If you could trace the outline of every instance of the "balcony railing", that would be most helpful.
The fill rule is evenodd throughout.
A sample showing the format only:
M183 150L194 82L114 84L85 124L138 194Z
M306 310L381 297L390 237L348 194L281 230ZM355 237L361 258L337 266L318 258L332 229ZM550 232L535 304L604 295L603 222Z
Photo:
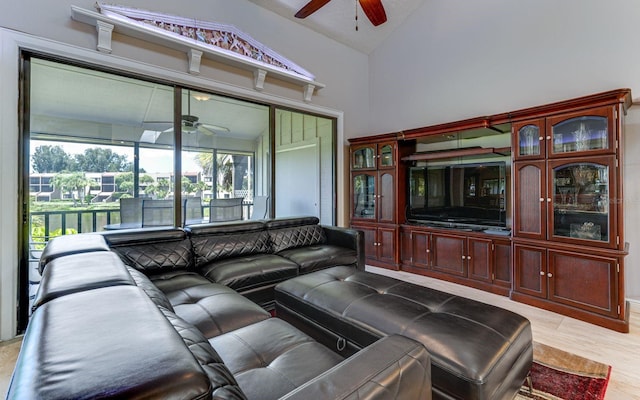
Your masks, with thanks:
M69 234L96 232L104 231L106 226L120 223L120 209L104 209L102 210L75 210L53 211L39 211L30 213L30 221L31 243L33 247L48 242L52 237ZM245 220L249 216L253 205L245 203L243 206L243 213ZM203 215L208 219L208 206L203 204Z
M75 233L98 232L104 230L104 226L120 222L120 213L119 209L89 210L42 211L30 213L31 240L36 243L41 242L45 243L52 237L67 234Z

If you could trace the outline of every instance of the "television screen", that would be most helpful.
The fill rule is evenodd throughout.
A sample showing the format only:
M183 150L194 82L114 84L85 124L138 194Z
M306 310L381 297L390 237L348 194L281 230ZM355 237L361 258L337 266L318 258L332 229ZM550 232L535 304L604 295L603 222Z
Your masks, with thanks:
M408 177L408 204L407 217L409 221L430 222L441 222L502 227L506 226L506 213L505 194L506 166L505 162L490 162L488 163L441 165L410 167Z

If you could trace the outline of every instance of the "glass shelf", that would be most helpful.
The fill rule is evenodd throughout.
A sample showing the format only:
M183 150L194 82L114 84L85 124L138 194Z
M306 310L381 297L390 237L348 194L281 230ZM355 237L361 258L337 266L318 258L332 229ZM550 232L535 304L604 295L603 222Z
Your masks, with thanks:
M361 174L353 177L353 202L354 218L374 219L376 217L375 200L375 179L373 175L365 174Z
M540 128L535 125L532 124L524 126L518 130L518 156L529 156L540 155L541 151Z
M364 147L359 149L358 149L353 152L352 167L354 169L371 169L376 168L375 159L376 161L374 148L370 147Z
M609 166L585 162L579 163L566 164L553 168L552 182L553 186L553 206L554 218L553 235L581 239L593 240L605 242L609 242L609 186L608 182Z
M380 167L391 167L394 165L393 158L393 147L390 145L383 145L380 149Z
M608 148L608 122L607 117L597 116L581 116L563 121L552 126L552 132L551 136L552 140L552 153L557 154L606 149Z

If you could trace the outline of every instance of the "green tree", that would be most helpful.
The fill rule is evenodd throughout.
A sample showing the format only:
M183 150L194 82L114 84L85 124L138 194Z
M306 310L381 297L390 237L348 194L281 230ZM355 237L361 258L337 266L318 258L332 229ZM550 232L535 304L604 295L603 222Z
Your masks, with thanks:
M124 172L115 176L115 181L118 191L124 192L128 192L132 193L133 187L133 172ZM122 188L124 184L127 188ZM127 184L130 183L130 186Z
M83 173L76 172L72 173L60 173L51 178L51 183L53 187L62 191L62 192L66 191L73 198L74 206L76 206L78 198L82 202L84 198L86 189L91 184L91 180L87 179Z
M145 191L144 189L146 195L152 197L156 194L158 190L158 186L154 183L150 183L145 187Z
M140 176L139 179L140 184L148 184L156 182L152 179L154 178L147 174L144 174Z
M181 180L182 192L184 194L188 194L196 192L197 188L197 184L193 183L188 177L183 176Z
M171 188L171 185L168 179L163 178L159 178L157 182L157 190L156 192L157 198L162 199L166 198Z
M57 173L69 169L71 161L71 156L65 152L61 146L44 145L36 147L31 157L33 170L38 173Z
M79 171L90 172L124 172L131 171L132 167L132 163L127 160L128 156L115 153L110 149L100 148L90 148L85 149L84 153L75 155L76 164Z
M206 153L202 152L204 153L199 153L194 157L194 161L199 165L203 172L203 176L212 176L213 172L213 153L211 152Z

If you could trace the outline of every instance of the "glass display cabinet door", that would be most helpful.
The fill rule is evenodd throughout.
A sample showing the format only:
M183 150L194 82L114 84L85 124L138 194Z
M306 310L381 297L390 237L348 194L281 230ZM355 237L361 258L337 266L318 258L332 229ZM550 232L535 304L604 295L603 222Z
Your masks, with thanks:
M550 139L549 152L550 156L565 156L569 153L586 152L593 153L595 152L600 153L613 152L611 144L611 131L612 111L608 108L603 108L594 113L587 115L583 115L567 118L558 117L550 119L549 124Z
M376 219L375 184L375 177L370 174L360 174L353 177L353 197L352 201L353 207L353 218L366 219Z
M522 125L515 125L515 131L516 152L515 157L516 159L539 158L544 157L544 133L543 131L544 127L542 119L530 122L527 122Z
M373 147L363 147L357 149L353 151L352 158L352 169L372 169L376 168L375 159L376 161L375 150Z
M379 168L392 167L394 166L393 151L393 145L389 144L384 144L379 147Z
M613 157L599 157L599 161L568 163L550 162L552 177L551 176L553 211L553 219L551 235L554 239L572 242L586 240L592 245L607 246L615 244L611 237L612 227L611 209L609 199L612 192L610 175L613 165Z

